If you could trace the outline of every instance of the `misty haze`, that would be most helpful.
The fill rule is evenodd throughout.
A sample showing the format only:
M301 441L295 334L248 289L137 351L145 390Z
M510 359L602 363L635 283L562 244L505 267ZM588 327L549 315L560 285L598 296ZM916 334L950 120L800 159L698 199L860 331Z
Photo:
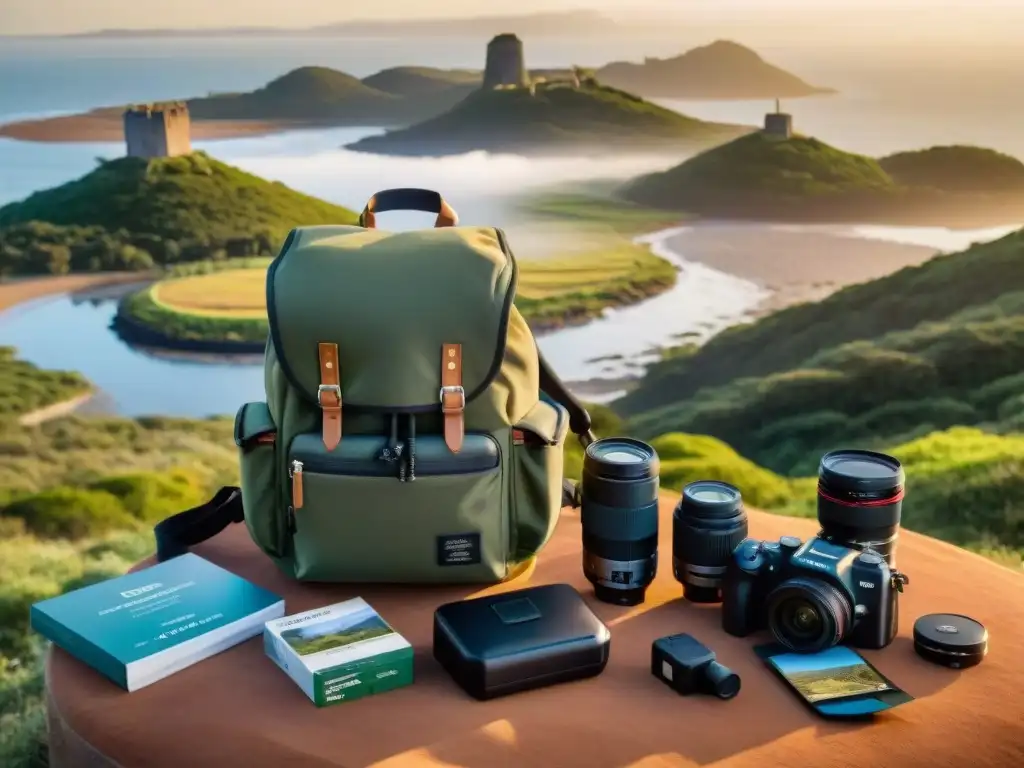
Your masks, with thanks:
M1011 0L522 0L513 8L454 0L380 6L322 0L171 3L40 1L0 6L0 765L220 765L224 753L255 764L503 765L542 755L554 765L859 763L921 760L992 766L1015 749L1001 713L983 703L1022 704L1020 570L1024 567L1024 6ZM900 569L913 577L896 639L879 657L895 683L945 714L871 725L872 738L808 739L790 694L756 663L736 661L744 686L736 720L694 710L693 729L680 729L677 706L641 688L651 641L678 630L677 617L700 622L669 565L677 495L689 482L717 479L740 489L752 537L814 536L822 455L843 448L891 456L906 472L896 500L882 500L900 530ZM267 588L281 591L291 613L362 595L375 609L330 625L288 630L281 635L301 655L350 646L397 632L415 646L415 684L399 692L396 672L347 671L333 712L301 712L257 642L228 649L132 698L130 709L84 664L29 625L29 606L130 569L155 552L154 526L187 509L241 523L195 545L195 552ZM579 481L585 454L570 399L506 367L535 372L536 349L585 408L596 436L644 441L659 460L659 566L642 611L597 607L616 636L616 652L599 678L486 704L492 717L436 669L430 646L432 611L539 559L530 583L569 582L594 606L588 515L558 509L560 480ZM979 674L932 676L914 659L910 636L917 605L976 611L1001 641ZM402 197L425 210L366 210L383 189L428 190ZM699 629L711 648L740 647L713 621ZM576 725L556 725L555 710L575 713Z

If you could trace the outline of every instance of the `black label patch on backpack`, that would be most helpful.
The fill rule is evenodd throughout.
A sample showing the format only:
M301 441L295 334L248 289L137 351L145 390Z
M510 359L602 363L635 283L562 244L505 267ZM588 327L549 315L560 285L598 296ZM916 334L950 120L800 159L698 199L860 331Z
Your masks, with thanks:
M437 537L437 566L475 565L481 562L480 533L467 533Z

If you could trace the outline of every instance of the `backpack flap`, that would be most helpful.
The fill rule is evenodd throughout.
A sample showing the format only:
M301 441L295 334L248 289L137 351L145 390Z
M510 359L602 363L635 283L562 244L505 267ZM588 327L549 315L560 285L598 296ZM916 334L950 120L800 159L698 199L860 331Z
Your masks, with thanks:
M500 370L515 287L516 267L500 230L464 227L396 233L356 227L314 227L295 230L267 272L267 304L272 343L283 374L302 397L316 405L323 380L322 344L337 346L337 379L344 408L386 412L439 412L440 405L443 380L445 344L461 346L461 385L467 402L485 390Z
M514 437L527 443L549 446L559 446L563 444L568 431L569 425L568 413L565 408L543 395L537 405L514 425L515 432Z
M234 442L240 448L246 448L255 443L265 444L274 442L277 429L266 403L262 402L245 403L237 412L234 423Z

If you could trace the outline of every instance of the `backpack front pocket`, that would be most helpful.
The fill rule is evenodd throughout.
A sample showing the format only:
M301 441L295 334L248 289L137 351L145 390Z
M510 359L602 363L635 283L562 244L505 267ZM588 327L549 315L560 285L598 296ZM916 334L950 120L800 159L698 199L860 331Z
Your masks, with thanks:
M389 442L383 437L347 435L333 451L326 450L319 434L301 434L292 441L289 467L295 577L309 581L475 583L496 583L507 576L508 516L503 492L501 454L497 441L487 434L466 434L461 452L452 454L440 436L427 435L415 440L415 453L397 457L386 451ZM398 463L416 457L408 463L404 481L399 479Z
M510 462L514 507L512 517L515 526L516 560L522 560L535 556L552 536L559 518L562 499L563 457L564 442L568 431L568 414L562 406L542 398L533 409L512 428L512 454Z

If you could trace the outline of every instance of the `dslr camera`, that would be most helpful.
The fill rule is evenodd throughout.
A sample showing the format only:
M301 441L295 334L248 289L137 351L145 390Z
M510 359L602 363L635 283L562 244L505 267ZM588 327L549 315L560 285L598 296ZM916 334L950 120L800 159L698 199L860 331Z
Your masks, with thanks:
M799 538L786 536L774 543L745 539L735 548L723 582L723 630L740 638L767 627L777 641L795 652L814 653L842 643L863 649L879 649L891 644L898 630L898 595L908 582L906 576L890 567L883 556L872 549L853 549L822 538L814 538L804 543Z

